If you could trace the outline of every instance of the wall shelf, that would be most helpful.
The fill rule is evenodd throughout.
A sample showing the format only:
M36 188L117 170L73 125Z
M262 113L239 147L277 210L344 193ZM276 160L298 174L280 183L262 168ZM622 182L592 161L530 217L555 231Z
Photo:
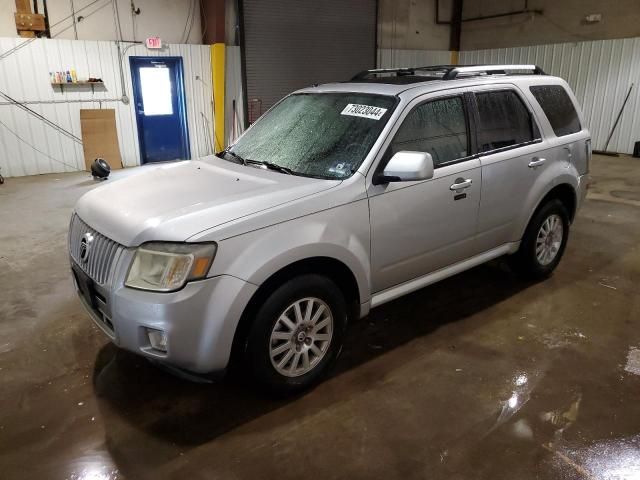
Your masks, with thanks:
M59 87L61 92L64 92L65 87L73 89L75 87L83 87L90 86L93 94L95 91L95 87L97 86L104 89L104 82L97 82L81 81L76 82L51 82L52 87Z

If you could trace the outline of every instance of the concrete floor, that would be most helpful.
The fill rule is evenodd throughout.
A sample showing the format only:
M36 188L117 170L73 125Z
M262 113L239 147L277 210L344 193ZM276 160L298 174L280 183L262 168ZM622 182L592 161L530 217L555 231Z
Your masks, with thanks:
M567 479L640 479L640 296L640 159L599 157L593 160L594 187L572 230L568 250L554 277L541 284L525 284L515 279L499 262L485 265L381 307L350 328L344 352L332 377L314 390L298 398L281 401L265 398L235 378L219 384L195 384L173 377L133 355L116 350L88 319L75 296L68 271L65 238L70 211L77 198L95 185L84 173L8 179L0 194L0 477L9 479L238 478Z

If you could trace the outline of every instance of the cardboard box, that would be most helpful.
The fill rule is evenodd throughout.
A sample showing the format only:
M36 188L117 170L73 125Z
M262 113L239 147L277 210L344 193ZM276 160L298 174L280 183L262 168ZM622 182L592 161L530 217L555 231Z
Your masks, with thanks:
M86 171L90 171L91 165L96 158L101 158L105 159L112 169L122 169L122 162L117 133L115 115L115 109L80 109L81 128Z

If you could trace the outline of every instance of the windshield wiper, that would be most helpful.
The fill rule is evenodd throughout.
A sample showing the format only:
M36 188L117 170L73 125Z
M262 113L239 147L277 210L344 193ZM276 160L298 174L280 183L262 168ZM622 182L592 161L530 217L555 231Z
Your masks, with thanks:
M264 162L257 162L259 163L270 169L279 171L286 174L293 175L295 174L290 168L276 164L270 162L266 162L262 161Z
M229 149L226 149L221 152L224 154L228 154L246 166L249 165L263 166L269 169L276 170L282 173L292 175L296 174L290 168L273 163L269 162L247 159L234 152Z
M290 175L299 175L290 168L273 163L265 161L261 161L249 159L247 159L245 164L257 167L255 168L263 167L269 169L274 170Z
M246 166L248 163L248 161L246 159L239 155L229 149L226 149L221 152L224 154L228 154L239 161L244 165Z

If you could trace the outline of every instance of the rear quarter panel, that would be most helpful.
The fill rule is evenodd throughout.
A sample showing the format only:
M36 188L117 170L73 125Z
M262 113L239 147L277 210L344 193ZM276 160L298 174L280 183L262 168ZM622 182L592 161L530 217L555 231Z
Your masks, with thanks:
M544 198L553 188L562 184L569 184L576 192L578 188L578 173L574 166L569 162L554 161L550 163L540 175L528 193L525 203L517 220L514 224L514 230L510 233L514 240L520 240L523 236L529 221ZM545 154L549 155L550 152Z

